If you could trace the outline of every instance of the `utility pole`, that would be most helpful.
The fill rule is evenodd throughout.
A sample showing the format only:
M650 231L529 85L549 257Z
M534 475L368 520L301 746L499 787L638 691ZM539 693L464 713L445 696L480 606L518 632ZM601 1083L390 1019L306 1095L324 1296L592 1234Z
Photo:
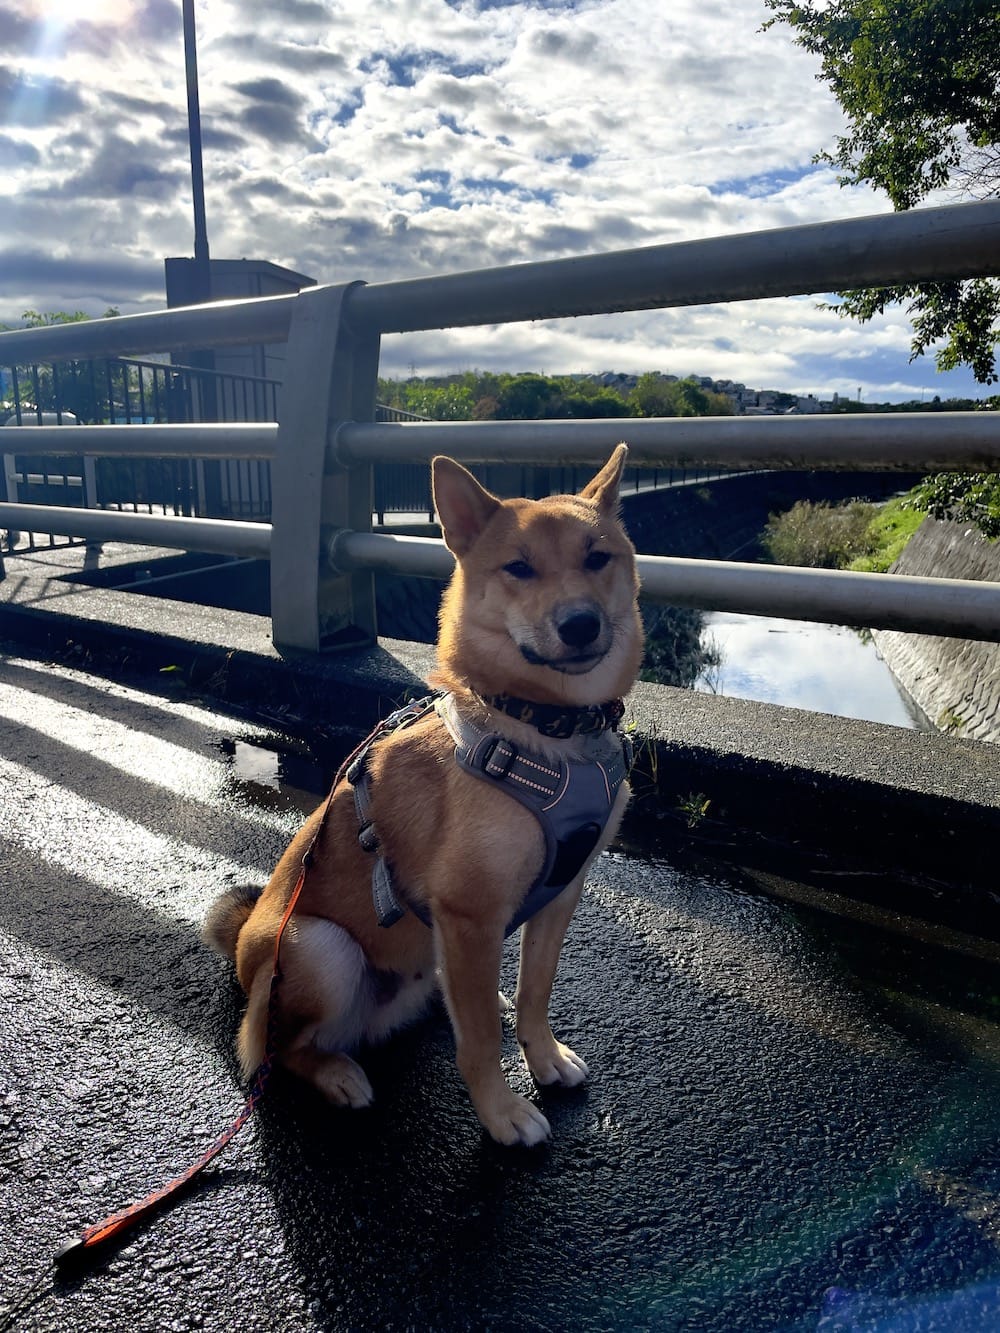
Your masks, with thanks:
M194 219L194 253L198 301L210 300L210 272L205 203L195 25L194 0L182 0L188 119Z
M194 0L182 0L183 29L194 222L194 260L191 298L196 305L211 301L211 272L206 219L195 25ZM198 377L199 417L206 421L216 421L219 415L214 352L208 349L190 349L187 358L194 367L207 373ZM221 502L217 469L212 469L211 481L206 477L206 487L212 512L218 512Z

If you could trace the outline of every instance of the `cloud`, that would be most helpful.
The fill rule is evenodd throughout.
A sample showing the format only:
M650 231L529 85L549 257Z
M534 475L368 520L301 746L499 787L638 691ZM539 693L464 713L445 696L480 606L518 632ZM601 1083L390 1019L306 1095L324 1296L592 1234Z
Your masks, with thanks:
M208 232L215 257L260 256L327 282L356 277L377 281L693 239L876 212L888 204L864 189L840 190L832 173L811 161L844 127L839 107L816 75L817 63L776 28L761 34L761 0L427 0L278 0L266 6L217 0L196 8ZM37 258L0 292L0 320L17 317L9 302L76 304L91 287L96 305L137 309L156 299L162 257L190 251L192 227L181 12L175 0L91 0L77 20L56 24L43 0L0 5L0 48L16 55L0 73L0 231L10 252ZM423 335L406 357L429 371L471 364L516 368L662 370L731 376L747 383L817 390L845 373L875 387L910 383L906 320L897 315L862 330L805 301L675 311Z
M21 8L0 4L0 52L9 55L19 55L27 51L32 51L38 45L41 25L36 19L25 14Z
M103 201L114 200L120 204L132 197L165 199L173 197L185 176L180 166L169 160L165 162L154 140L128 139L112 133L103 138L94 153L83 161L78 150L81 136L75 136L72 144L78 167L58 182L39 187L29 187L25 192L28 197L77 201L91 199Z
M19 73L11 69L0 67L0 124L33 128L46 127L77 115L85 109L86 103L77 87L59 78Z
M297 109L301 107L304 99L300 94L274 77L263 77L230 85L236 92L244 96L258 101Z
M124 289L141 294L146 300L158 289L162 290L163 274L162 261L109 258L84 261L70 255L58 257L37 249L7 248L0 251L0 305L7 311L17 312L3 318L12 323L25 308L75 308L82 303L92 304L92 313L99 313L117 303L118 294Z
M41 157L38 149L28 142L14 138L5 134L0 134L0 167L32 166L38 163Z

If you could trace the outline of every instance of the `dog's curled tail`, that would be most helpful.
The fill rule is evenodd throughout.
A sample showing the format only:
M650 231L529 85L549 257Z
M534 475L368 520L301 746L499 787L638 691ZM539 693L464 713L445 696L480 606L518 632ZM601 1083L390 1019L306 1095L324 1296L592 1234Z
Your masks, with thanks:
M249 917L263 890L260 885L239 885L228 890L216 899L209 910L202 931L202 937L209 946L224 956L235 960L237 939L242 928Z

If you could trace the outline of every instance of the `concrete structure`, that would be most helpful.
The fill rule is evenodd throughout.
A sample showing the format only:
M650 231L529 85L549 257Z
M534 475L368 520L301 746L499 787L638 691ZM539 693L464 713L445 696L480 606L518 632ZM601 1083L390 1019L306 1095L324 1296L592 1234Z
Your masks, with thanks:
M971 739L1000 743L1000 646L954 638L905 635L890 631L876 631L874 636L879 652L910 696L939 728ZM969 525L927 518L893 567L893 573L919 575L931 572L938 576L1000 581L1000 543L990 542Z
M264 260L227 260L211 259L208 264L211 301L251 299L294 293L316 285L316 280L286 267ZM262 345L218 349L211 353L212 368L219 373L281 379L285 369L285 344L281 341ZM168 258L164 262L167 308L184 307L199 299L199 273L197 260L185 258Z

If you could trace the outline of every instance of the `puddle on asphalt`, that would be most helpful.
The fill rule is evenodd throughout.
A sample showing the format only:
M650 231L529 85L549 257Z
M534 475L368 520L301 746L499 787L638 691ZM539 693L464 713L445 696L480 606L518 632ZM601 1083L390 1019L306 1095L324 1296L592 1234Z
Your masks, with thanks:
M235 737L224 740L220 747L230 763L230 780L250 803L266 808L288 808L310 814L326 792L331 776L326 766L303 749L296 749L281 737L245 739Z

